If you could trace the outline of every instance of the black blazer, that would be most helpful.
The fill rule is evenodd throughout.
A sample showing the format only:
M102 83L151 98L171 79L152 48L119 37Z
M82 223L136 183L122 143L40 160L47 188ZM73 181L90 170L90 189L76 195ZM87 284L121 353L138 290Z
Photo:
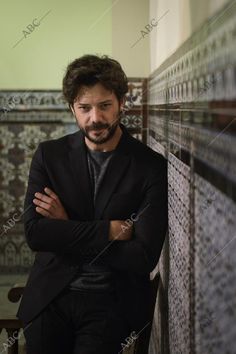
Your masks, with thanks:
M150 280L149 273L156 267L162 248L167 226L167 162L162 156L130 135L124 125L119 123L123 133L113 155L97 195L94 207L93 203L84 138L81 131L68 135L56 140L47 141L40 143L32 159L26 196L24 220L26 240L30 248L36 252L35 260L26 285L17 315L25 323L30 322L69 284L84 261L89 259L93 262L109 266L115 273L115 289L118 305L130 325L131 330L138 330L147 324L150 315L147 306L150 299ZM69 216L69 220L48 219L37 213L32 202L35 192L42 192L45 186L51 188L58 196ZM132 240L127 241L108 241L109 225L109 220L127 220L134 220Z

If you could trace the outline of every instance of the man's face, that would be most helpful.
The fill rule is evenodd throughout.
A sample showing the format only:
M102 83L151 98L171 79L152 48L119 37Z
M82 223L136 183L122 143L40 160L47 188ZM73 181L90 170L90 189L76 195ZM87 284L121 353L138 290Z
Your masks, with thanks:
M106 142L111 139L114 134L119 123L120 110L124 102L119 103L114 93L109 91L105 88L99 83L91 87L85 86L79 93L79 94L75 100L72 110L76 118L79 127L88 140L96 144L102 144Z

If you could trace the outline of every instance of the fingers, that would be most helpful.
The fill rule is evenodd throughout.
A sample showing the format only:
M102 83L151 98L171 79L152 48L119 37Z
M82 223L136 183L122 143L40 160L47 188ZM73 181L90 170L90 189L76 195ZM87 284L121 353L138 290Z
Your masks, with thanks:
M58 206L56 205L59 200L56 194L51 190L47 187L45 187L44 190L49 196L46 195L38 192L35 193L35 199L33 199L33 203L38 206L42 208L40 209L44 209L49 212L52 211Z
M36 194L35 192L35 197L39 200L49 204L53 202L52 198L49 197L41 193L37 192Z
M109 236L109 240L121 240L119 241L127 240L127 241L131 239L132 237L132 232L133 230L131 226L126 224L125 225L125 220L112 220L110 221Z
M36 193L35 194L36 197L43 200L47 202L51 199L55 200L57 203L59 200L59 199L57 195L50 189L47 187L45 187L44 190L47 195L49 195L49 197L44 194L38 192Z
M50 188L46 187L45 186L44 190L46 193L47 194L53 199L56 201L59 201L58 197Z
M36 191L35 196L36 198L33 199L33 203L37 206L35 211L46 217L51 218L56 218L66 220L68 220L68 216L65 210L58 197L52 190L45 186L44 190L47 195L44 194Z
M55 207L52 203L51 205L51 201L50 199L49 203L43 201L38 199L33 199L33 203L38 206L50 212L51 211L56 208Z
M49 218L52 218L51 214L49 212L42 208L38 207L36 207L36 211L42 215Z
M60 204L60 201L58 197L52 190L47 187L44 188L45 193L49 195L49 197L46 195L39 192L37 192L35 193L35 197L40 200L53 206L53 202L52 204L53 200L55 204L56 201L56 204Z

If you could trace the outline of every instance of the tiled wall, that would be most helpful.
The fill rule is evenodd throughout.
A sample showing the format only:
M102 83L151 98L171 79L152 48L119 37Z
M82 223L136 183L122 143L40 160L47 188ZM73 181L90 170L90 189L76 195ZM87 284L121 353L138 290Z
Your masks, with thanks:
M168 161L169 211L169 232L158 268L161 274L161 282L157 299L149 354L235 354L236 322L236 175L236 5L235 0L232 5L207 22L186 42L150 77L148 89L148 145L165 155Z
M32 156L39 142L50 139L55 139L61 136L68 134L77 130L77 126L73 117L66 106L59 91L2 91L0 94L0 272L5 274L12 273L23 273L28 271L34 257L32 252L28 247L25 241L22 220L23 205L28 176L29 168ZM141 103L146 102L146 96L147 92L145 79L135 78L129 79L129 89L125 111L122 117L122 122L129 130L132 135L141 140L146 141L146 121L145 106Z

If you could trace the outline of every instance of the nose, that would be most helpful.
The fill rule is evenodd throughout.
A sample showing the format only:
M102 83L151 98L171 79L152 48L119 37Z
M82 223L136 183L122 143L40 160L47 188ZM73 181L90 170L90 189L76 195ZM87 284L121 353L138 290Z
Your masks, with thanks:
M100 108L94 107L93 108L91 112L91 118L92 122L95 122L96 123L101 121L101 113L99 109Z

